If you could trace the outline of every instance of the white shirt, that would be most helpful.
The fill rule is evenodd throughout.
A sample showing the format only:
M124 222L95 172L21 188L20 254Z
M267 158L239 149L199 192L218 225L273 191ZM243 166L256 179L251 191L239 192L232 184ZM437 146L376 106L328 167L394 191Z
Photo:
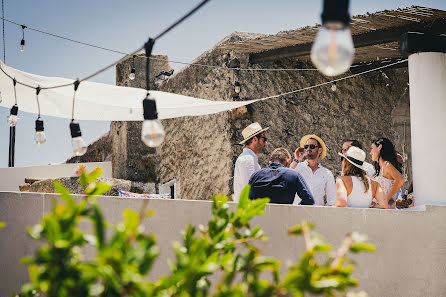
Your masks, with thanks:
M373 165L367 162L364 162L363 165L365 168L366 173L368 176L373 178L376 172L376 171Z
M334 177L331 171L324 167L319 164L317 170L313 173L312 169L308 165L308 161L299 162L295 170L301 174L313 195L315 201L315 205L324 205L324 195L326 195L327 201L327 205L334 205L336 198L336 186L335 182Z
M234 193L233 200L237 202L241 193L243 189L248 183L250 178L253 173L261 169L258 163L258 158L256 154L252 150L248 148L244 148L243 151L236 160L234 172L234 183L233 181L234 189Z

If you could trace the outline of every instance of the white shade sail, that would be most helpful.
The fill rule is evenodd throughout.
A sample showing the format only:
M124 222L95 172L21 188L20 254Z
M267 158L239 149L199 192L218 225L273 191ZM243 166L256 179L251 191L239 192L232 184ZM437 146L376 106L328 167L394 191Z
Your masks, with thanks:
M146 90L137 88L124 87L85 81L80 84L76 94L74 118L82 120L117 121L143 121L142 101L146 95ZM215 101L158 91L150 91L151 96L156 99L159 118L166 119L187 116L196 116L212 114L233 109L252 103L258 100L238 101ZM70 85L65 87L40 90L39 99L41 115L46 115L72 119L72 103L74 91L74 86ZM10 76L20 82L31 86L44 88L59 85L73 83L73 79L41 76L24 72L5 65L0 61L1 68ZM36 97L36 90L17 83L16 87L18 110L38 114L38 108ZM0 71L0 90L2 99L0 106L10 108L14 105L14 91L12 79Z

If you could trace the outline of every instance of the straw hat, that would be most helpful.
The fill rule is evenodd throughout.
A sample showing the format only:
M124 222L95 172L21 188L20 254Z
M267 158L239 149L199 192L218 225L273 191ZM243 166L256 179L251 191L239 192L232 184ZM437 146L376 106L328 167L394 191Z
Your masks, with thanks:
M364 164L366 157L366 153L361 149L357 147L351 146L348 150L345 155L341 153L337 153L343 157L353 165L365 171L366 171L366 166L365 168Z
M247 126L242 132L242 136L245 138L238 144L243 144L248 140L253 137L259 134L264 131L265 131L269 129L269 127L267 127L263 129L262 128L260 124L256 122L255 122Z
M327 149L325 144L323 140L319 137L313 134L309 134L302 137L300 141L300 147L304 148L305 145L308 140L312 138L318 141L320 144L322 148L322 153L321 153L319 158L320 160L324 158L326 158L325 157L327 153Z

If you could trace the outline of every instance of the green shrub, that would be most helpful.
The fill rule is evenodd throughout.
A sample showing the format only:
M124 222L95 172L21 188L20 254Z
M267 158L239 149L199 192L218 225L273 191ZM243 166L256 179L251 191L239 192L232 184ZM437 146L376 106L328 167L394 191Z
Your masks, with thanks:
M77 203L66 188L56 181L54 185L63 200L60 205L53 201L51 213L43 217L40 224L28 229L28 233L33 239L43 241L44 245L39 248L33 257L22 259L29 267L30 283L23 286L21 296L35 296L42 294L49 297L122 296L170 296L193 297L216 296L220 297L239 296L295 296L314 295L337 296L358 285L358 281L351 277L354 262L345 256L349 252L374 251L374 247L366 242L366 237L355 233L348 234L338 250L331 256L332 247L313 231L314 225L305 222L290 229L289 235L303 235L306 245L306 250L297 264L290 266L282 279L279 272L280 261L274 258L263 256L256 243L267 239L259 226L251 226L250 221L254 216L261 215L269 199L248 200L249 185L242 191L236 212L229 211L228 196L218 195L212 199L212 218L206 226L188 226L183 232L183 243L173 243L175 257L170 264L171 274L160 278L155 282L148 281L147 276L159 253L154 235L145 233L140 221L152 215L152 211L146 211L147 199L139 213L129 209L123 210L123 222L111 227L105 220L95 197L108 191L110 186L95 182L101 173L100 167L88 174L81 169L79 180L87 195ZM82 247L93 246L96 250L95 256L89 262L83 258ZM93 233L84 233L79 228L79 223L87 219L91 221ZM327 253L326 260L322 263L316 259L316 254ZM221 278L213 285L211 278L218 271ZM367 296L363 291L357 295L348 292L347 296ZM111 235L106 237L107 229L111 229Z

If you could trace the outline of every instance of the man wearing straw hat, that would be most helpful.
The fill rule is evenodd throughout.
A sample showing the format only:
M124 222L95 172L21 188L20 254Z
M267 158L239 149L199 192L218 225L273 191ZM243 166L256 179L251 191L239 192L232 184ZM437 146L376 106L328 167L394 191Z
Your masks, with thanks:
M246 185L247 185L252 174L260 169L257 155L263 152L264 147L267 143L267 139L265 136L265 131L269 129L269 127L263 129L259 123L255 122L246 127L242 132L243 140L238 144L245 145L243 151L236 160L234 172L234 193L233 200L238 201L241 192Z
M321 165L320 162L327 154L327 149L323 140L319 137L313 134L309 135L305 135L300 141L300 148L296 149L295 154L295 158L290 166L291 169L295 169L301 174L312 193L315 201L315 205L325 205L324 195L326 198L326 205L334 205L336 198L336 186L334 177L331 171ZM305 161L302 160L306 157Z

